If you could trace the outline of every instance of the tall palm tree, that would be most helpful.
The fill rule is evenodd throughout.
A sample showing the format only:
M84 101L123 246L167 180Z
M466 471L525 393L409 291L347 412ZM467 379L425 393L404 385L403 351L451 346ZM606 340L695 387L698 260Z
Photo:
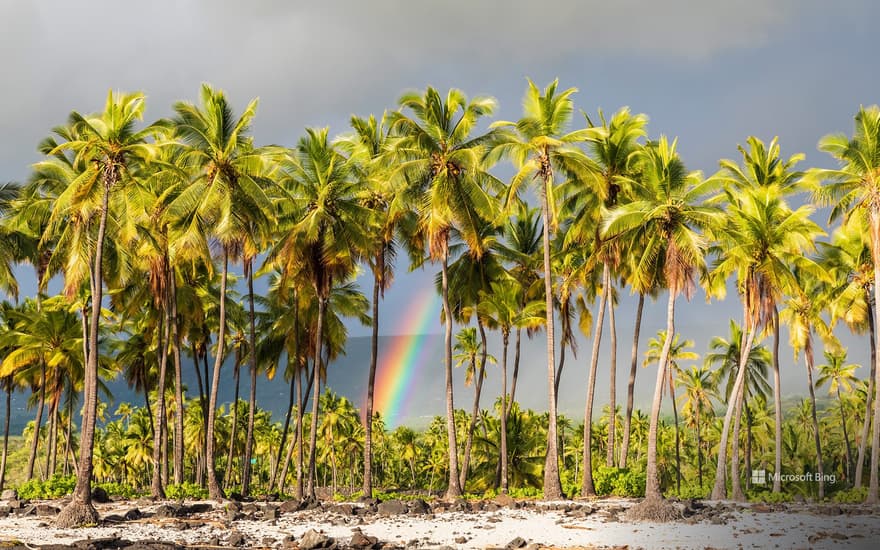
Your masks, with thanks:
M111 91L108 95L103 111L96 115L84 116L76 112L70 114L70 123L75 129L71 140L62 142L51 153L71 151L85 170L58 197L54 205L47 233L56 234L73 217L85 217L97 223L97 232L88 253L89 264L88 273L91 306L86 346L88 350L85 371L85 400L82 419L80 453L76 485L71 502L62 510L57 519L58 525L69 526L96 523L98 515L91 503L91 484L97 399L99 353L98 338L104 281L103 277L105 242L113 192L133 179L134 165L141 159L147 161L156 155L156 146L147 141L158 132L153 125L138 131L136 124L143 118L144 96L140 93L115 93Z
M833 204L832 217L844 214L848 217L856 213L867 222L874 272L874 289L880 288L880 180L877 176L880 171L880 107L873 105L860 108L855 117L855 130L851 138L843 134L827 135L820 140L819 149L832 155L841 164L838 169L811 171L814 180L827 181L828 185L816 188L814 195L822 204ZM876 504L880 499L880 421L880 399L875 399L869 486L866 502ZM880 369L876 365L878 359L875 353L874 362L875 389L880 387ZM875 299L873 304L875 321L880 318L880 300ZM880 347L880 331L874 331L875 349Z
M687 172L676 151L676 140L670 143L664 135L657 143L650 143L637 154L639 179L626 181L633 189L634 200L611 211L602 228L606 236L646 242L640 253L639 266L650 266L661 258L663 263L663 272L668 294L666 337L660 354L649 428L645 500L640 506L645 514L661 519L669 517L670 509L660 504L663 500L657 466L657 439L662 391L675 329L674 323L675 299L680 292L690 298L694 289L693 277L695 272L703 270L707 239L701 232L717 224L719 215L716 208L704 204L700 201L715 188L710 180L703 181L699 172ZM647 269L636 273L634 279L644 281L653 276L653 270Z
M676 490L680 493L681 475L681 466L678 412L675 393L676 382L683 372L678 362L686 360L699 360L699 354L687 350L695 345L692 340L680 341L680 334L675 334L667 354L667 380L673 412L675 436L676 474ZM643 367L659 360L666 337L665 332L661 329L658 333L656 338L652 338L649 342L648 349L645 353Z
M819 228L807 219L813 209L801 208L792 215L784 201L785 197L803 189L802 172L795 170L796 164L805 158L803 154L796 154L783 161L777 137L768 146L752 135L747 139L748 148L738 145L742 158L741 164L727 159L720 160L721 171L715 176L727 186L726 200L734 207L728 233L721 235L723 254L728 259L719 265L718 271L725 279L730 272L738 270L739 289L748 315L755 326L745 325L747 338L752 331L769 326L775 335L773 353L775 425L775 469L781 472L782 458L782 429L781 384L778 359L779 333L777 305L780 295L791 283L787 266L801 257L804 249L813 249L812 240L819 235ZM734 442L738 438L742 398L738 393L734 400ZM733 498L743 498L738 476L732 477ZM780 479L775 477L773 492L781 492ZM719 483L718 472L724 469L722 465L716 473L716 487ZM742 348L743 358L749 354L748 349ZM734 446L734 469L738 451ZM726 457L726 446L721 450Z
M843 400L841 396L841 386L847 393L852 392L854 384L858 381L853 372L862 365L852 364L846 364L847 354L845 350L836 353L826 350L824 354L826 363L818 366L819 377L816 382L817 389L829 384L829 394L835 393L840 407L841 421L846 452L846 476L848 481L852 480L853 461L850 441L847 431L847 422Z
M795 359L803 350L807 375L807 381L809 390L813 433L815 445L817 473L819 477L818 494L820 499L824 498L824 468L822 456L821 440L817 412L813 374L814 366L813 335L814 331L824 341L826 348L837 349L838 345L832 331L822 316L828 301L828 292L827 285L817 277L807 272L796 270L795 274L798 285L796 293L787 300L786 307L780 314L781 319L789 324L790 343L795 353Z
M679 384L684 388L684 392L681 396L683 403L683 411L686 416L694 417L694 431L696 439L698 477L700 490L703 490L702 436L702 415L712 411L712 399L715 395L715 387L714 378L709 368L704 365L699 367L693 366L688 370L679 372Z
M493 132L483 135L472 136L475 126L481 117L492 114L496 106L495 98L477 97L469 100L461 90L450 89L444 99L435 88L428 87L423 94L414 92L403 95L399 100L401 110L391 115L391 129L401 136L394 148L400 162L399 170L410 184L407 194L413 199L419 214L419 234L427 244L429 259L441 264L441 293L445 323L445 355L447 434L449 450L449 481L446 494L448 498L459 497L462 491L458 461L454 417L452 357L452 332L453 314L449 299L449 277L448 270L450 234L454 228L478 259L484 251L479 236L480 219L494 220L496 208L490 190L501 185L486 169L485 146L493 137Z
M200 89L199 105L188 102L177 102L174 106L176 116L173 123L175 134L183 148L180 163L188 168L191 177L168 208L168 215L175 219L174 228L178 232L173 252L184 258L210 258L208 246L210 237L217 240L221 250L220 308L217 347L211 379L207 416L207 444L206 455L209 495L214 500L224 496L215 471L215 442L213 437L220 373L223 362L226 337L226 302L229 262L241 255L248 274L258 247L259 236L255 229L269 227L272 207L260 183L268 170L269 150L254 147L248 131L256 112L257 100L252 100L237 119L224 93L204 83Z
M543 267L546 326L549 423L543 487L544 498L549 500L563 497L559 473L559 458L557 438L557 401L555 393L555 350L553 278L550 251L551 237L558 225L555 187L561 183L554 180L556 173L566 179L579 180L585 185L592 185L595 192L603 197L604 190L594 176L598 173L593 162L575 144L601 133L595 129L581 129L566 133L573 110L572 96L577 90L572 87L557 93L558 80L551 81L542 92L530 79L523 101L524 116L516 122L501 121L493 123L492 127L512 130L492 152L491 157L509 156L518 170L507 191L508 212L515 203L523 184L530 180L539 182L538 194L540 199L543 228Z
M371 219L371 213L358 198L359 183L352 175L351 164L328 139L328 129L309 129L283 162L280 184L283 195L281 210L282 232L269 257L286 273L295 273L301 270L307 273L316 299L317 313L315 320L313 352L313 391L308 470L308 494L315 497L316 467L316 443L321 375L326 366L323 353L328 336L326 329L327 310L334 283L345 281L354 271L357 263L364 251L369 249L369 234L361 228L364 222Z

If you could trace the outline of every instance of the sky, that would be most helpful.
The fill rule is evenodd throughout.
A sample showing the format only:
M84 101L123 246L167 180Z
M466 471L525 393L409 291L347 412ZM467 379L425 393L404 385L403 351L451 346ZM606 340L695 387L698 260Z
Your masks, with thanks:
M37 158L36 144L72 111L98 111L109 89L146 92L148 120L170 115L174 100L194 100L203 81L225 90L240 110L253 96L261 99L252 132L259 144L294 145L306 126L329 126L333 134L346 131L348 117L391 110L402 92L413 89L458 87L470 95L493 95L500 103L495 119L517 119L527 76L542 85L557 77L562 87L577 86L576 107L594 115L599 108L610 114L624 105L650 116L649 135L678 136L681 155L689 168L714 173L720 158L737 158L736 146L752 134L766 141L779 135L783 154L806 153L804 166L831 166L829 157L816 151L816 142L828 132L852 132L852 117L860 105L877 103L880 86L872 24L880 15L880 4L866 0L839 2L780 0L702 1L668 0L664 2L551 0L541 2L453 0L443 2L393 0L308 2L196 0L137 2L0 0L0 72L3 81L0 105L0 181L23 181ZM699 293L690 304L680 305L677 329L703 353L710 336L727 333L727 320L740 314L735 295L709 307ZM434 269L410 272L399 264L394 285L385 297L383 335L399 332L408 307L433 285ZM588 342L582 338L577 362L569 362L562 402L583 403ZM624 298L618 314L621 364L627 364L635 300ZM543 346L539 338L525 352L536 385L542 377ZM649 304L644 335L653 335L663 324L663 303ZM799 368L787 390L804 393L802 369L789 355L784 370ZM851 360L866 363L866 342L849 338ZM27 271L19 270L25 292L34 287ZM352 336L367 336L368 328L351 326ZM547 392L536 392L535 407Z

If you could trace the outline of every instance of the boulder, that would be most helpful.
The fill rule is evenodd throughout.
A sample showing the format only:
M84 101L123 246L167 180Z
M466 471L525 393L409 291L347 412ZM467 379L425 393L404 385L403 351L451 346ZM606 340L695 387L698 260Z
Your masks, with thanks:
M297 512L300 508L300 502L296 500L288 500L281 503L279 507L280 512L285 513Z
M18 495L16 489L4 489L0 495L0 500L8 501L13 500L18 500Z
M349 547L357 549L364 549L373 548L378 543L378 539L376 537L365 535L359 531L355 531L352 536L349 542Z
M408 506L408 510L410 514L427 514L431 513L431 509L427 502L421 499L416 499L409 502Z
M309 529L301 538L298 545L301 550L312 550L318 548L325 548L330 546L334 543L333 539L323 534L318 532L313 529Z
M378 513L381 515L398 515L406 513L407 509L406 505L401 500L395 499L382 502L378 505Z
M518 549L523 548L529 544L523 538L519 537L515 537L515 538L505 545L505 549L510 550L514 550Z
M106 503L111 502L108 493L103 488L99 487L95 487L92 491L91 497L93 502L100 503Z

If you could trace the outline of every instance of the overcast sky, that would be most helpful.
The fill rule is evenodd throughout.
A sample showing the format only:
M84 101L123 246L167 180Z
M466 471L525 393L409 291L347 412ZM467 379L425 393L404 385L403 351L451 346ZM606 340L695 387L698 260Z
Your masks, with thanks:
M293 145L305 126L330 126L332 134L345 131L349 115L376 113L393 106L403 90L456 86L470 95L493 95L501 102L497 118L517 119L527 75L541 85L558 76L563 87L577 86L576 106L592 114L600 107L609 113L625 105L650 116L649 134L678 136L683 157L690 168L713 172L720 157L736 158L736 145L753 133L766 141L778 134L784 155L806 152L806 167L830 162L814 148L825 133L852 130L852 117L860 104L877 104L880 85L874 30L880 7L869 0L834 2L782 0L698 1L501 1L449 0L444 2L391 0L299 2L291 1L38 1L0 0L0 40L2 87L0 106L0 180L23 180L36 159L35 145L73 109L86 113L100 108L108 89L143 90L148 96L147 119L165 117L176 99L195 99L201 81L226 90L240 110L251 97L261 98L254 129L257 142ZM694 304L680 307L679 329L703 351L710 335L727 332L727 318L739 314L734 298L708 309L697 296ZM432 270L407 275L402 265L386 303L386 332L394 332L394 317L433 281ZM662 306L649 312L650 332L662 324ZM631 302L623 303L619 322L631 324ZM864 345L851 351L851 359L865 361Z

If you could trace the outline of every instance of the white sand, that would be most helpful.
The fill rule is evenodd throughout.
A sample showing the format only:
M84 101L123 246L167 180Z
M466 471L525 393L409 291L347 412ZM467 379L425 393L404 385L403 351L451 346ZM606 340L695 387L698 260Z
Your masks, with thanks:
M592 504L597 511L585 518L568 517L562 511L510 509L475 513L453 512L429 516L355 517L323 512L304 512L281 515L278 520L237 520L229 526L248 537L248 546L262 546L264 542L279 548L285 536L301 537L309 528L320 531L345 543L358 526L364 534L403 546L414 540L419 547L436 547L444 545L460 548L502 547L516 537L543 545L561 547L603 547L626 546L630 548L824 548L843 549L880 548L880 514L825 516L807 512L760 512L747 509L734 512L727 524L697 523L627 523L609 520L605 511L610 507L632 505L629 501L603 500ZM229 531L221 527L221 512L214 512L204 517L213 520L211 524L181 530L179 520L147 520L104 527L62 530L51 527L51 518L11 516L0 520L0 541L17 540L32 544L65 544L88 538L118 537L130 540L164 540L185 544L204 543L217 536L222 543ZM102 516L112 513L122 514L135 504L116 503L97 507ZM141 511L150 511L155 506L144 506Z

